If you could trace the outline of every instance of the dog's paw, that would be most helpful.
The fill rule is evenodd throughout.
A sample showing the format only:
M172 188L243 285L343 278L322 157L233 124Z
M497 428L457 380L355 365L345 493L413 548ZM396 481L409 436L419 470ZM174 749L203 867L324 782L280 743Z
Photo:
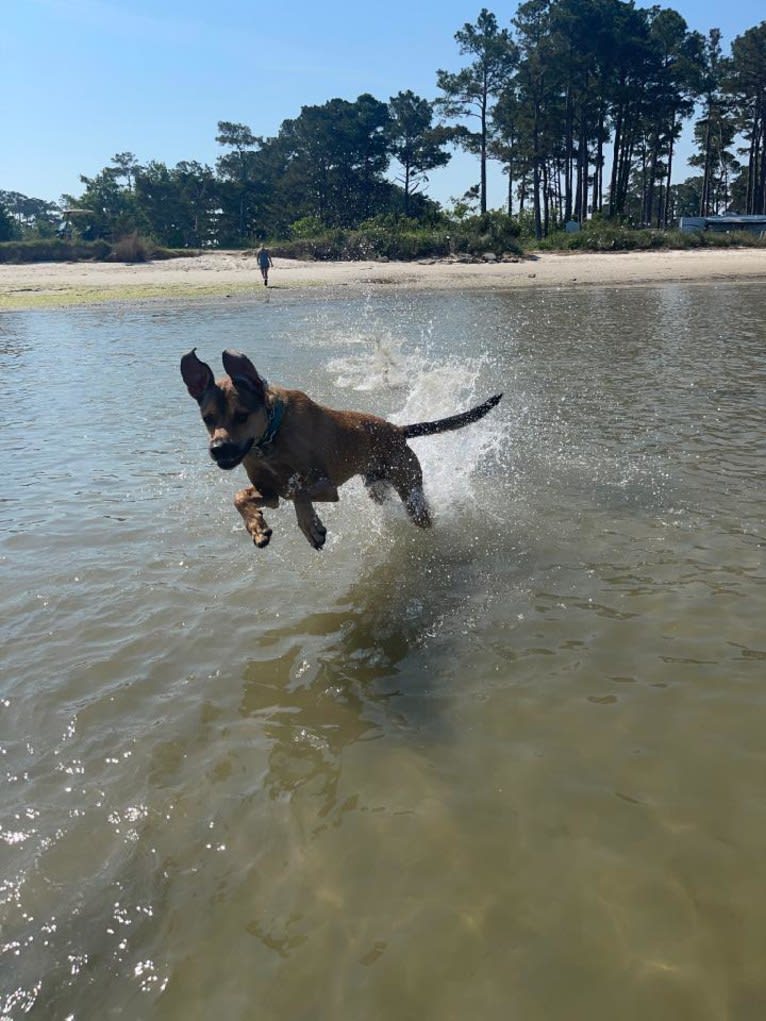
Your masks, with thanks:
M405 508L412 521L419 527L424 528L430 528L432 523L429 508L424 495L422 488L417 486L410 491L405 502Z
M316 514L312 514L308 520L300 521L300 526L306 538L312 547L317 550L321 550L325 544L327 532L325 527L319 518Z
M296 500L295 505L297 522L301 531L313 548L319 550L324 546L327 532L325 528L310 502L304 499Z
M327 534L326 529L319 518L314 516L312 520L310 529L306 536L313 548L318 550L322 549L325 543Z
M271 540L272 532L271 528L267 528L264 530L256 533L252 535L254 545L259 548L263 548L267 546Z

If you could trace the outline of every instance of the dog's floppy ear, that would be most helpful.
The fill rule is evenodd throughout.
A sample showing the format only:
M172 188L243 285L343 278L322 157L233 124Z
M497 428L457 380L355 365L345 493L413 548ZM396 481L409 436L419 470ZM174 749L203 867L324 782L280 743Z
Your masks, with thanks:
M266 380L259 375L255 367L247 356L239 352L231 350L225 350L222 355L222 359L225 371L236 385L242 384L249 389L262 401L265 397Z
M181 373L190 395L199 402L207 389L214 384L214 376L208 365L198 359L195 348L181 358Z

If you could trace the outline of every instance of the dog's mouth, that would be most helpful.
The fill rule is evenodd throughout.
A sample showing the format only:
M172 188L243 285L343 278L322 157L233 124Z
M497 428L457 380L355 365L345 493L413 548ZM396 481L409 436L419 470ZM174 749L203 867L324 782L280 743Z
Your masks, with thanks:
M211 445L209 452L211 456L221 470L231 470L237 467L248 454L254 441L251 437L244 445L236 445L232 443L224 442Z

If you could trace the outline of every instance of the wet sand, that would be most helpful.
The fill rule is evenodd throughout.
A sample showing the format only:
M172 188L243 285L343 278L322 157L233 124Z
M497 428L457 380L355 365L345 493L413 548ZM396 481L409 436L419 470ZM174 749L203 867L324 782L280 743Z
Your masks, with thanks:
M611 286L681 282L686 283L766 279L766 248L616 253L543 253L516 261L496 263L470 263L453 260L406 262L314 262L276 258L270 276L269 290L322 289L331 292L345 289L404 288L415 290L464 289L494 290L527 287ZM142 264L81 263L49 263L0 266L0 311L87 304L92 302L198 298L252 295L256 298L265 294L253 253L219 252L204 255Z

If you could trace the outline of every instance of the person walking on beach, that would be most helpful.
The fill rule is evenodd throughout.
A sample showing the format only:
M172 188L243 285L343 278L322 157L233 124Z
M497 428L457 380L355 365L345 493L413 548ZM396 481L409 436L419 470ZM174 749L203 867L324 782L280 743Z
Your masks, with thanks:
M257 260L263 280L264 286L268 286L268 276L269 268L273 266L273 263L269 251L262 245L257 254Z

